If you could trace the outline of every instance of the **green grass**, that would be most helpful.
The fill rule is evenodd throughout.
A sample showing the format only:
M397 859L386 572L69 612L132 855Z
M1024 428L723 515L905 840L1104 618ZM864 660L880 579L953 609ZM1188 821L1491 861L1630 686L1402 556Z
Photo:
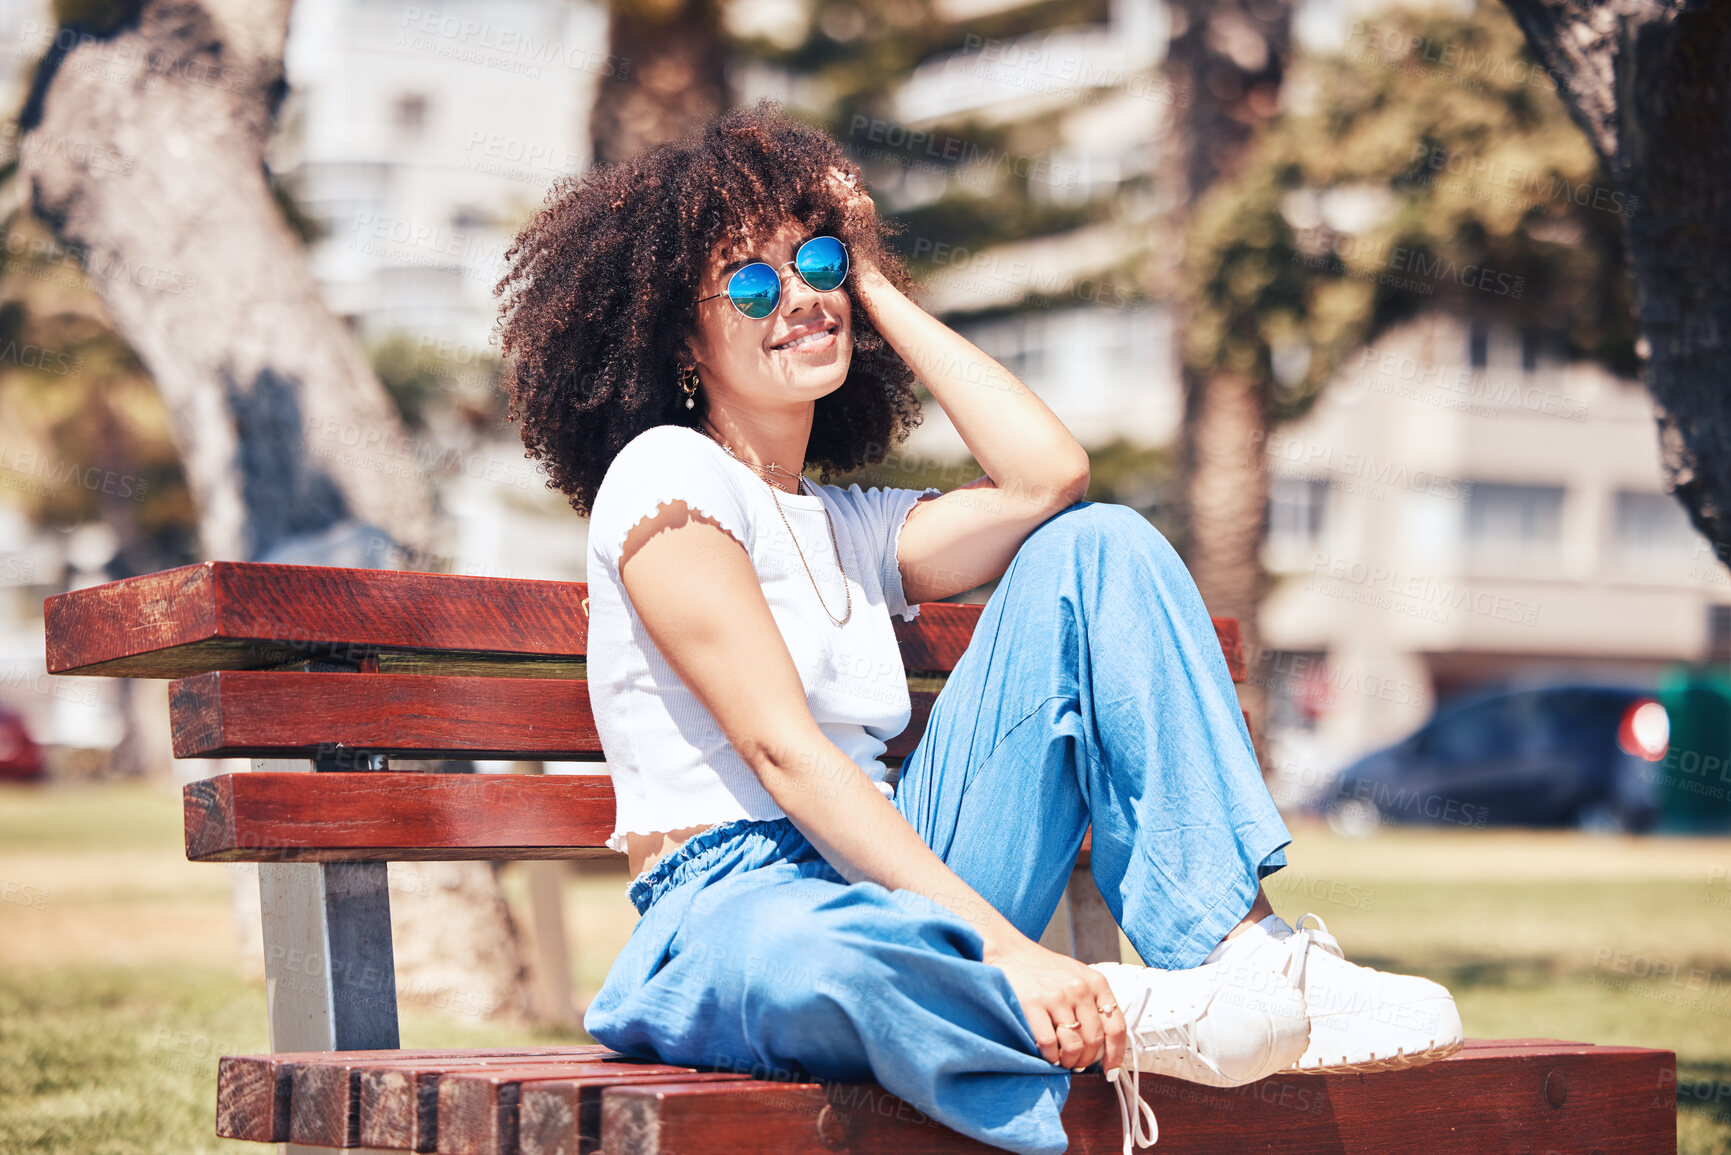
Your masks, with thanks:
M1356 961L1432 976L1455 991L1469 1034L1481 1037L1540 1037L1667 1048L1679 1055L1679 1148L1690 1155L1731 1155L1731 888L1725 881L1731 841L1610 839L1574 834L1386 830L1362 841L1295 824L1290 867L1269 879L1269 896L1285 918L1317 912ZM267 1049L262 985L239 967L224 868L183 862L178 797L165 787L0 790L0 1151L105 1155L262 1151L259 1146L220 1141L213 1134L216 1057ZM577 991L592 994L632 923L621 872L569 878L564 890ZM573 1038L519 1024L452 1016L411 1004L401 1011L405 1047L497 1046ZM507 889L525 923L521 880L506 872Z

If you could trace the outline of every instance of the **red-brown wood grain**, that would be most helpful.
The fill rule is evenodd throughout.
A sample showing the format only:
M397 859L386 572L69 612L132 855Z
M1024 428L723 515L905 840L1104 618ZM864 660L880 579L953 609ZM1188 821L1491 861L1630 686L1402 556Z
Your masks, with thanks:
M541 1155L556 1151L697 1155L752 1150L822 1155L839 1150L921 1153L985 1151L873 1084L774 1083L626 1059L599 1047L496 1051L247 1056L223 1060L218 1090L220 1134L238 1138L287 1138L288 1131L234 1125L242 1114L266 1120L276 1099L296 1119L328 1109L331 1126L297 1131L301 1139L333 1143L339 1134L384 1149L436 1149L446 1155ZM1222 1090L1156 1075L1142 1078L1142 1093L1160 1118L1160 1148L1176 1152L1275 1150L1303 1153L1472 1151L1479 1152L1599 1151L1606 1155L1675 1151L1675 1057L1672 1052L1541 1039L1471 1039L1457 1056L1411 1070L1363 1075L1290 1074ZM1073 1152L1117 1152L1122 1143L1116 1103L1102 1075L1076 1077L1063 1117ZM401 1075L420 1125L379 1129L363 1100L357 1125L351 1085Z
M739 1081L748 1077L726 1072L695 1071L691 1068L622 1060L609 1063L562 1064L545 1062L454 1073L438 1080L438 1151L470 1155L515 1155L519 1147L519 1105L522 1086L527 1082L565 1080L586 1082L591 1086L634 1084L650 1077L662 1081Z
M44 601L49 672L150 677L181 677L207 670L259 668L301 651L353 652L394 648L542 658L580 658L588 642L584 583L236 561L209 561L63 593Z
M289 1136L290 1114L294 1071L301 1065L366 1062L392 1063L435 1060L450 1065L480 1058L536 1056L552 1058L589 1057L607 1050L593 1045L513 1049L383 1050L335 1052L287 1052L265 1055L222 1056L218 1064L216 1132L220 1137L263 1142L286 1142Z
M591 1065L620 1079L640 1077L641 1070L690 1072L690 1068L668 1068L652 1064L638 1064L599 1046L562 1055L533 1054L488 1056L480 1059L439 1064L419 1060L392 1064L367 1060L356 1065L359 1087L359 1135L362 1146L388 1149L437 1150L439 1130L439 1087L442 1080L487 1070L518 1069L528 1066L536 1070L568 1071L573 1064Z
M380 652L462 655L497 660L499 674L515 672L512 662L574 673L587 648L587 583L235 561L208 561L53 595L44 601L47 665L50 673L182 679L205 671L270 668L299 655L314 654L349 660ZM965 650L982 608L979 604L927 603L913 622L892 619L908 671L948 672ZM1214 619L1236 681L1244 678L1235 621Z
M1236 618L1224 617L1215 617L1211 620L1224 654L1232 681L1240 684L1247 680L1247 669L1243 653L1240 625Z
M412 1086L414 1080L436 1079L450 1072L512 1067L538 1062L568 1065L574 1062L598 1062L611 1054L605 1047L569 1047L549 1054L546 1047L490 1052L466 1058L380 1057L376 1054L354 1059L353 1052L334 1052L327 1061L297 1063L291 1070L289 1141L314 1146L341 1147L363 1143L363 1103L368 1082L375 1088L369 1104L375 1116L387 1114L387 1105L396 1106L391 1096L377 1094L377 1085L399 1075ZM422 1139L421 1133L411 1129L410 1146ZM413 1149L433 1151L429 1130L427 1144ZM412 1099L408 1113L411 1123L417 1122Z
M586 682L517 677L455 677L406 674L304 673L229 670L209 672L170 683L170 711L175 757L310 757L337 747L424 758L597 759L600 753Z
M1551 1043L1533 1046L1469 1048L1454 1057L1414 1069L1365 1075L1292 1074L1223 1090L1156 1075L1142 1078L1142 1097L1156 1112L1160 1133L1158 1149L1171 1155L1274 1150L1299 1155L1432 1155L1436 1152L1598 1152L1602 1155L1644 1155L1675 1150L1674 1053L1646 1049ZM893 1151L905 1155L993 1151L950 1130L871 1084L755 1084L622 1086L603 1091L601 1150L608 1155L641 1155L648 1152L715 1155L748 1149L802 1155L841 1151ZM1102 1075L1076 1076L1062 1116L1073 1154L1106 1155L1123 1149L1118 1104Z
M615 805L610 781L604 776L251 772L190 782L183 791L188 860L213 862L362 861L571 858L612 856L604 847L614 825Z
M525 1080L520 1084L516 1118L518 1155L593 1155L601 1145L601 1099L607 1087L656 1083L693 1082L691 1074L632 1076L629 1080L616 1077L560 1080ZM707 1072L700 1081L709 1082L749 1080L747 1075Z

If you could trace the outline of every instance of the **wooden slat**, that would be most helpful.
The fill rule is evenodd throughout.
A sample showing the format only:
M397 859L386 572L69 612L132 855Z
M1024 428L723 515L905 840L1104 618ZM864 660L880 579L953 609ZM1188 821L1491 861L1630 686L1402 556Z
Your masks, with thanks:
M533 1062L552 1062L564 1067L576 1062L597 1061L611 1053L602 1046L569 1048L549 1057L544 1048L494 1052L468 1059L379 1057L353 1058L354 1052L334 1052L326 1059L295 1064L290 1073L289 1141L312 1146L352 1147L362 1143L362 1079L370 1075L375 1081L391 1074L437 1078L447 1070L469 1071L521 1066ZM430 1152L432 1145L412 1148ZM375 1095L375 1114L381 1105Z
M587 1057L607 1049L591 1045L513 1049L401 1050L330 1052L288 1052L266 1055L223 1056L218 1064L216 1132L220 1137L261 1142L287 1142L289 1135L293 1074L302 1065L373 1060L388 1062L423 1060L450 1063L498 1056Z
M981 604L935 602L924 604L918 616L911 622L905 622L899 617L892 617L905 668L910 671L951 672L968 644L983 609Z
M654 1150L692 1155L740 1150L950 1152L991 1150L963 1139L872 1084L786 1084L627 1059L598 1046L511 1051L371 1052L226 1057L220 1065L217 1133L226 1137L336 1146L340 1143L461 1155L540 1155L557 1152ZM1161 1148L1181 1152L1275 1149L1300 1153L1575 1150L1615 1153L1675 1150L1674 1052L1543 1039L1470 1039L1460 1054L1422 1068L1371 1075L1283 1075L1241 1088L1221 1089L1145 1075L1142 1094L1160 1116ZM1102 1076L1077 1077L1063 1118L1076 1151L1116 1151L1120 1142L1116 1105ZM376 1092L394 1079L394 1103Z
M1221 645L1232 681L1241 684L1247 680L1247 669L1243 653L1240 625L1236 618L1226 617L1215 617L1211 619L1218 639Z
M518 1108L522 1084L540 1081L593 1081L596 1086L631 1084L650 1076L690 1082L738 1081L746 1077L728 1073L711 1073L670 1065L618 1060L585 1064L539 1063L453 1073L438 1080L438 1151L443 1155L516 1155L518 1148Z
M465 860L602 857L616 817L611 783L605 776L370 773L253 773L217 776L189 783L183 791L187 854L190 861L232 862Z
M362 1069L360 1080L360 1111L359 1134L362 1145L367 1147L425 1152L466 1146L465 1135L480 1135L473 1142L490 1144L489 1150L498 1149L495 1133L460 1116L453 1116L445 1143L440 1143L440 1087L449 1081L509 1066L504 1061L479 1064L446 1064L442 1069L421 1064ZM526 1067L537 1078L545 1072L555 1084L570 1080L593 1090L598 1104L599 1087L632 1081L707 1078L691 1069L617 1061L597 1061L582 1067L596 1071L571 1079L573 1064L551 1061ZM506 1105L511 1117L501 1125L515 1127L516 1109ZM520 1074L509 1086L529 1085ZM526 1066L520 1059L514 1065L520 1069Z
M209 561L53 595L44 601L47 665L50 673L179 679L212 670L267 670L310 654L345 660L380 654L384 670L513 676L583 677L587 642L586 583L237 561ZM912 623L893 618L905 666L916 673L952 671L968 642L983 607L974 604L927 603ZM1231 619L1214 619L1222 640L1236 681L1244 677L1235 624Z
M601 753L586 683L553 679L336 673L293 673L231 670L205 673L170 683L171 723L175 757L321 757L338 748L420 758L597 759Z
M349 656L375 649L427 650L534 659L581 658L587 643L586 586L579 583L381 570L227 561L210 561L63 593L44 601L49 672L144 677L182 677L210 669L260 669L307 651Z
M1676 1066L1674 1052L1581 1044L1498 1046L1494 1040L1422 1068L1369 1075L1295 1075L1273 1077L1242 1088L1218 1089L1160 1076L1143 1077L1141 1090L1160 1120L1159 1150L1174 1154L1257 1150L1336 1155L1346 1152L1384 1153L1582 1151L1632 1155L1675 1150L1675 1106L1663 1089ZM870 1084L752 1084L616 1087L603 1092L603 1151L613 1155L650 1150L695 1155L750 1149L784 1152L893 1151L907 1155L993 1150L957 1135ZM1122 1142L1117 1104L1102 1075L1076 1077L1063 1116L1073 1152L1117 1152Z
M406 670L582 677L587 644L587 583L233 561L209 561L53 595L44 601L47 665L50 673L175 679L213 670L265 670L310 654L346 660L382 653ZM912 624L893 619L908 670L942 672L954 668L982 607L934 602Z
M699 1081L688 1075L634 1075L627 1080L619 1077L524 1081L520 1084L517 1111L517 1155L590 1155L600 1149L602 1097L609 1086L703 1082L748 1081L750 1076L718 1072L705 1074Z

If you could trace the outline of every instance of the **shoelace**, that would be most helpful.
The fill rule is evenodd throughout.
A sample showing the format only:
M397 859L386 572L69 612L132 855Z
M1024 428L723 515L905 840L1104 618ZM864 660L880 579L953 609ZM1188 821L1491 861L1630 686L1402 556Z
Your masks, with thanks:
M1294 926L1294 934L1285 942L1291 953L1285 969L1286 976L1297 990L1304 991L1304 975L1310 947L1314 945L1344 959L1344 953L1336 938L1327 932L1326 925L1320 917L1308 912L1298 919ZM1313 920L1318 925L1315 930L1304 925L1306 919Z
M1152 996L1152 988L1145 988L1134 1012L1126 1014L1130 1037L1125 1059L1114 1085L1119 1105L1124 1138L1123 1155L1134 1155L1134 1148L1152 1146L1158 1142L1158 1122L1153 1109L1141 1099L1139 1052L1143 1050L1184 1049L1195 1055L1191 1023L1187 1022L1145 1033L1139 1022ZM1308 912L1296 921L1293 935L1285 942L1291 954L1283 970L1293 987L1302 991L1309 950L1313 945L1344 959L1344 952L1319 916ZM1315 929L1305 925L1307 919L1315 922Z
M1152 988L1144 988L1134 1013L1126 1013L1126 1025L1131 1027L1125 1053L1125 1064L1120 1066L1114 1086L1120 1108L1121 1125L1124 1133L1123 1155L1133 1155L1133 1145L1145 1148L1154 1145L1158 1139L1158 1123L1153 1109L1140 1098L1139 1083L1138 1041L1134 1029L1146 1007L1152 993ZM1125 1071L1126 1065L1130 1073L1127 1080Z
M1133 1155L1133 1146L1149 1147L1158 1141L1158 1125L1154 1110L1139 1096L1140 1054L1144 1052L1178 1051L1186 1055L1192 1063L1199 1063L1218 1075L1218 1068L1204 1056L1198 1054L1192 1019L1176 1019L1172 1024L1150 1028L1142 1022L1153 993L1153 987L1145 987L1134 1011L1127 1014L1128 1042L1125 1053L1130 1077L1121 1066L1115 1086L1119 1101L1121 1121L1125 1136L1124 1155Z

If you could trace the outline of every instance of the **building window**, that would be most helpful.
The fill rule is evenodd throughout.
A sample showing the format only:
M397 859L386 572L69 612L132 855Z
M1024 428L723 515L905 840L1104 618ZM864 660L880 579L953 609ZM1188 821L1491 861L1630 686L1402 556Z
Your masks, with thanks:
M1045 370L1048 339L1046 328L1036 317L1018 316L981 325L964 334L1019 380L1032 387L1040 382Z
M395 127L406 134L416 136L420 135L426 125L428 102L424 95L416 93L400 95L392 105L392 119Z
M1320 544L1329 483L1326 479L1274 478L1271 483L1268 509L1270 542L1278 547L1308 547Z
M1481 557L1552 555L1560 546L1562 524L1561 515L1564 492L1563 487L1477 482L1473 485L1466 512L1466 539L1469 549Z
M1669 494L1620 490L1615 493L1613 535L1619 555L1625 557L1659 554L1678 554L1693 548L1697 534L1682 504Z
M1723 663L1731 660L1731 605L1708 605L1708 661Z
M1521 363L1523 371L1532 372L1537 368L1540 342L1540 335L1534 328L1522 328L1521 337Z
M1252 675L1252 681L1267 690L1268 727L1286 730L1313 730L1332 702L1333 696L1325 650L1273 650L1264 651Z
M1484 369L1488 364L1489 331L1487 326L1481 321L1473 320L1469 326L1469 362L1473 369Z

